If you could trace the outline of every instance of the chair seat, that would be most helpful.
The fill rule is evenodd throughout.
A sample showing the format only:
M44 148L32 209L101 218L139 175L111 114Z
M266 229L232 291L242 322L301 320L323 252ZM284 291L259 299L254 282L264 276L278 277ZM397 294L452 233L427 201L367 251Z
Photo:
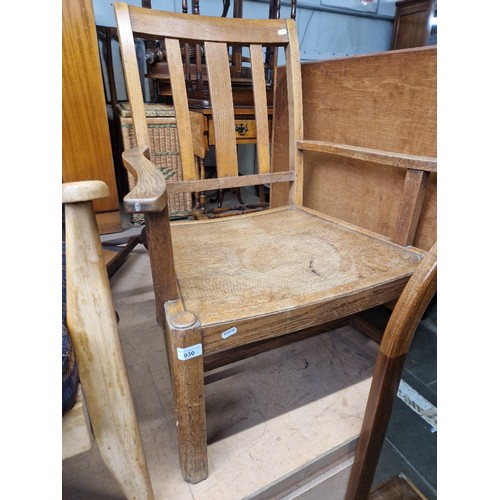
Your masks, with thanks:
M237 328L238 343L254 341L260 339L258 318L266 318L266 336L293 331L339 318L396 299L421 259L421 254L413 249L398 246L384 238L327 217L302 207L286 207L243 216L171 225L179 290L185 309L195 314L201 322L205 352L217 351L223 343L226 350L230 345L232 336L222 339L220 335L232 328ZM276 318L272 327L268 324L273 314Z

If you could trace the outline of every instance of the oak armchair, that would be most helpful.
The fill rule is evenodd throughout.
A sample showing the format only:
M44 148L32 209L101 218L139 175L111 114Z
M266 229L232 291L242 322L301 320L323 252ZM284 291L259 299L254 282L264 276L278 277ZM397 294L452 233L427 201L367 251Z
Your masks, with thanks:
M427 252L309 209L303 205L303 149L314 149L335 154L352 154L376 157L380 161L400 162L402 167L416 172L416 177L425 179L435 168L435 160L416 157L396 158L390 153L308 141L303 139L300 54L295 21L288 19L265 20L216 18L143 9L116 2L115 8L122 57L138 147L123 153L124 164L138 179L135 188L124 199L125 210L132 212L144 212L158 319L163 328L174 396L181 468L186 481L197 483L208 476L204 386L204 364L213 355L320 326L397 299ZM148 159L148 137L133 41L134 35L164 39L179 134L184 181L166 183ZM289 206L229 218L169 223L167 194L259 185L264 184L287 183L289 187ZM195 165L187 96L180 46L185 43L204 45L216 141L217 179L200 179ZM249 46L257 135L258 174L238 176L230 70L228 64L227 44ZM271 166L263 53L268 46L285 51L289 112L289 171L272 173ZM352 482L358 487L360 477L369 477L375 461L363 457ZM420 309L411 306L405 310L411 324L419 319ZM374 456L373 429L369 426L367 450L369 458ZM416 213L415 207L409 202L408 210L400 213ZM388 378L378 373L375 385ZM400 223L413 225L414 216Z

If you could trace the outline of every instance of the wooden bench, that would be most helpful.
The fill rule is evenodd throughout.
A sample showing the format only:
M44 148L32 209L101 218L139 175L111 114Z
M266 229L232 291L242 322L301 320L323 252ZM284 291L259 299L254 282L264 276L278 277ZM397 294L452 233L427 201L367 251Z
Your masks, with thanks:
M437 239L436 230L437 176L435 172L437 112L437 48L431 46L302 64L304 135L309 141L303 143L304 155L304 205L391 238L395 238L427 251ZM284 171L288 169L288 112L283 68L279 68L277 74L276 106L274 115L273 156L273 172ZM286 205L288 200L287 186L274 185L271 194L271 207ZM409 198L414 209L403 217L412 220L410 233L399 225L401 207L405 207ZM322 142L337 143L335 152L332 146L325 147ZM413 168L406 172L401 167L413 162ZM344 147L345 143L355 147Z

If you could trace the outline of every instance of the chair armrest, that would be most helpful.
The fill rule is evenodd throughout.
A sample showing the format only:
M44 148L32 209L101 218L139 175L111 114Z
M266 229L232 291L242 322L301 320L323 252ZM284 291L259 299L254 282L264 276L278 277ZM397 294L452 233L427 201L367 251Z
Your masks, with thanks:
M149 153L149 148L145 146L141 146L127 150L122 153L124 164L127 169L137 180L136 186L125 196L123 201L125 211L131 213L161 212L167 204L168 200L166 190L166 181L163 175L158 169L147 157Z
M398 300L385 330L380 347L380 351L391 359L408 353L416 329L430 301L437 291L437 243L436 241L423 258L408 282Z
M427 157L373 149L342 144L338 144L324 141L302 140L297 143L297 148L306 151L313 151L362 160L396 167L434 172L437 172L437 159L433 157Z
M92 180L88 181L81 181L62 183L62 203L76 203L94 200L94 199L107 198L110 194L108 186L102 181L96 180Z

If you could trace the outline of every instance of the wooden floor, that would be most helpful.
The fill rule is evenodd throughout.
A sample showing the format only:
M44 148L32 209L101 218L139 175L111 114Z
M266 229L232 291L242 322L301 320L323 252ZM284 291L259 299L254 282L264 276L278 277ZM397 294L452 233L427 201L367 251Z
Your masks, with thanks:
M300 498L310 498L308 482L314 478L316 491L322 487L335 493L331 499L342 500L368 393L377 345L352 328L346 327L290 345L208 372L206 376L209 478L195 485L189 485L182 480L177 455L175 421L162 333L155 320L155 309L147 250L138 245L111 279L115 307L120 319L119 328L131 389L135 399L141 433L155 493L158 499L202 499L279 498L300 488ZM94 442L90 450L63 462L63 498L96 500L123 498L119 488L103 464Z

